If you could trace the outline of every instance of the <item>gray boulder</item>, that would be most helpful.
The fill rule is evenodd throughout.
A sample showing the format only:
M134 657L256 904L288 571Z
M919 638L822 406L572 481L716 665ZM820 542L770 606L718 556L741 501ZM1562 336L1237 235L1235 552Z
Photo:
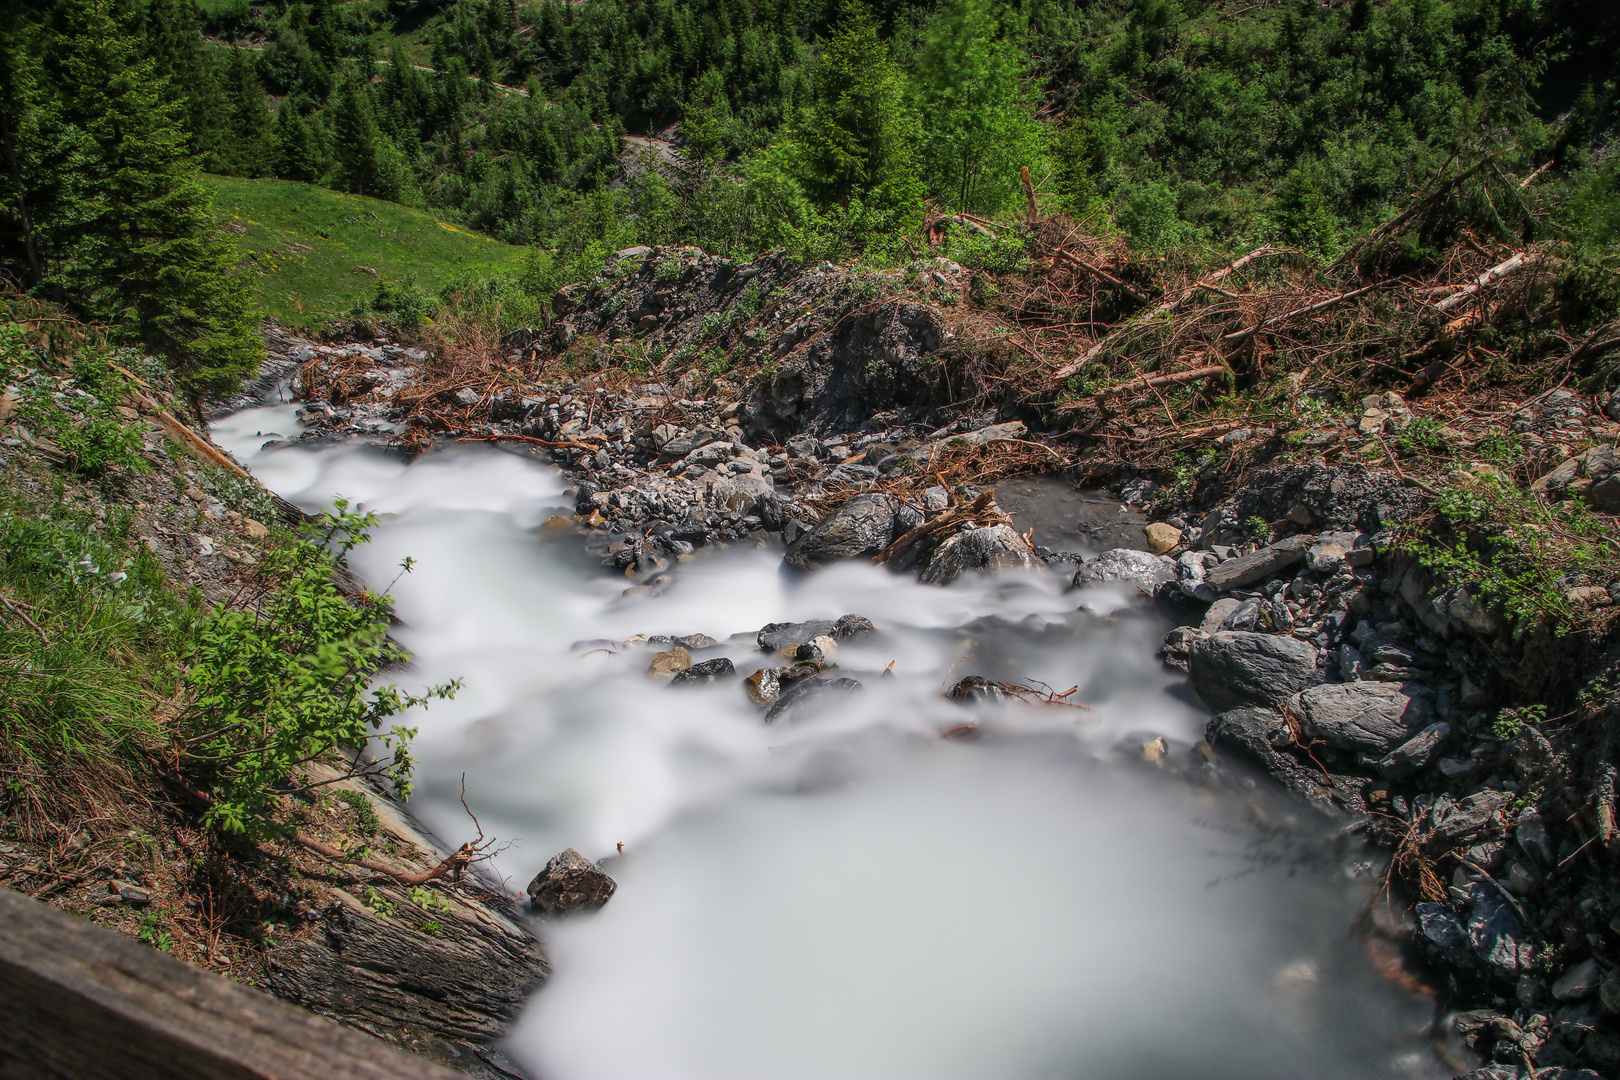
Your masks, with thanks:
M1165 556L1133 549L1119 548L1106 551L1083 562L1077 570L1073 579L1074 587L1081 587L1117 582L1134 584L1141 592L1152 594L1159 585L1178 579L1178 566L1176 561Z
M725 657L719 657L696 664L676 673L670 681L669 686L711 685L723 678L733 677L736 673L732 660Z
M862 684L851 678L828 679L817 677L799 682L784 690L764 716L765 723L772 723L780 719L796 720L831 707L862 688Z
M854 497L825 518L789 546L783 560L784 564L799 570L813 570L840 560L874 556L881 553L901 535L923 522L922 513L893 497L882 493L866 493Z
M596 865L575 850L570 848L553 857L526 888L534 907L549 914L564 914L582 910L595 910L604 905L616 889L616 883Z
M1223 562L1207 571L1205 581L1214 591L1223 592L1257 582L1304 560L1307 552L1317 539L1309 534L1287 538L1251 554Z
M1376 766L1381 775L1392 780L1405 778L1427 765L1436 757L1451 731L1450 725L1444 722L1437 722L1426 727L1378 761Z
M1221 631L1192 642L1189 651L1189 672L1192 684L1208 707L1226 711L1244 706L1271 706L1320 681L1314 646L1290 636L1233 631Z
M967 529L950 536L934 550L919 578L922 583L943 586L970 572L997 572L1013 569L1044 569L1045 563L1038 559L1022 535L1005 523L991 526Z
M1273 709L1246 706L1219 713L1210 720L1205 730L1205 738L1218 754L1241 761L1266 773L1291 790L1313 797L1319 797L1324 793L1320 775L1284 751L1295 743L1283 716Z
M839 641L874 631L872 622L861 615L847 614L836 620L814 620L797 623L771 623L762 628L756 635L756 641L760 649L772 653L777 653L786 648L808 644L818 637L829 637Z
M1412 684L1359 681L1347 683L1317 685L1296 694L1292 702L1307 738L1321 740L1333 748L1382 756L1402 745L1433 718L1433 706L1427 691Z

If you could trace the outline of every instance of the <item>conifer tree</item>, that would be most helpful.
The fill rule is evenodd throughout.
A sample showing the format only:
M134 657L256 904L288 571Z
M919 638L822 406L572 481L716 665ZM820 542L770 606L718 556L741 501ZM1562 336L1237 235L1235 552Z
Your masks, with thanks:
M264 88L246 55L246 50L233 47L226 69L225 82L230 103L231 135L229 162L231 175L252 177L268 176L274 173L277 159L272 120L267 108Z
M347 67L334 94L333 123L333 144L338 170L338 181L343 188L360 195L378 195L379 163L383 137L378 127L369 88Z
M277 176L283 179L306 182L315 182L326 172L326 156L323 150L320 130L317 124L306 117L297 99L289 98L281 102L276 115Z
M188 134L188 148L206 170L229 172L233 155L230 107L214 66L202 44L200 16L192 0L152 0L145 17L147 52L155 64L157 74L168 80L170 94L182 104L182 122Z
M82 133L71 207L60 212L53 232L61 260L57 274L81 308L145 343L170 362L182 387L194 398L231 390L263 357L244 276L236 268L235 249L219 235L207 191L197 182L177 104L154 62L138 52L129 7L118 0L75 0L62 5L61 33L56 42L65 75L63 117Z

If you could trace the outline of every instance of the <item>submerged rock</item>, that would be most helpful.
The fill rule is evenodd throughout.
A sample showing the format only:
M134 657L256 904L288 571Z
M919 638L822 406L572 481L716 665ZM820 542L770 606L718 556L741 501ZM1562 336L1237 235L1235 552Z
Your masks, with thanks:
M1236 631L1221 631L1191 642L1188 653L1189 671L1194 688L1210 709L1225 710L1248 706L1271 706L1320 681L1315 647L1290 636Z
M945 696L950 700L964 704L997 703L1008 700L1011 696L997 683L980 676L967 676L952 686Z
M862 688L862 684L852 678L823 679L818 677L804 680L783 691L764 717L765 723L772 723L779 719L798 720L812 713L823 710Z
M542 871L529 884L526 890L535 908L550 914L564 914L582 910L595 910L603 906L616 890L616 883L596 865L571 847L553 857Z
M1083 562L1074 575L1073 585L1079 587L1116 582L1133 583L1142 592L1151 594L1159 585L1177 579L1178 567L1177 562L1163 555L1127 548L1119 548L1106 551Z
M677 646L655 655L647 670L647 676L659 680L668 680L692 666L692 660L689 652L685 647Z
M1010 569L1044 569L1045 564L1037 558L1023 536L1005 523L990 526L963 530L948 538L935 549L919 578L923 584L946 585L968 572L985 571L997 572Z
M848 614L836 620L814 620L798 623L769 623L758 632L756 640L762 650L773 653L811 643L821 636L840 641L873 631L875 628L871 621L860 615Z
M732 661L724 656L694 664L676 673L670 681L670 686L711 685L723 678L735 675L735 668Z
M797 683L819 674L820 668L812 663L790 667L768 667L759 669L744 680L744 686L751 699L759 706L769 706L775 704L782 694Z

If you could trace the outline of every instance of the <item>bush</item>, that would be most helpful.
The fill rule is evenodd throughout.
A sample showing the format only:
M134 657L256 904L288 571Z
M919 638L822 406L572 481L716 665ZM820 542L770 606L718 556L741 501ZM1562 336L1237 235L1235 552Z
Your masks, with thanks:
M204 822L221 830L255 839L287 832L273 817L278 795L296 768L336 750L358 755L375 738L388 753L387 759L355 766L352 772L385 775L402 797L408 797L412 762L407 747L414 730L385 723L414 706L454 695L458 682L433 687L413 696L392 685L370 686L371 676L382 667L406 661L408 655L386 638L386 597L367 593L351 601L332 584L333 571L346 567L347 552L368 539L375 515L350 513L340 500L335 514L324 515L304 538L265 560L276 587L265 591L249 611L218 607L194 626L185 677L195 696L183 719L182 756L187 766L207 787L213 800Z

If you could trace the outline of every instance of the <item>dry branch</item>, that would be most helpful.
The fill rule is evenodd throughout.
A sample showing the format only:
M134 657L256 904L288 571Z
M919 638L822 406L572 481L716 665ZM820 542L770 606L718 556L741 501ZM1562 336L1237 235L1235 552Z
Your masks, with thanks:
M985 490L970 504L955 507L903 534L872 561L880 564L892 560L922 538L967 521L988 514L994 498L994 490Z
M1478 292L1520 269L1534 265L1540 261L1540 255L1530 251L1522 251L1485 271L1472 283L1437 304L1437 309L1443 312L1450 311Z
M1063 249L1057 249L1052 252L1054 258L1061 259L1091 274L1101 280L1123 291L1138 301L1144 303L1148 302L1148 297L1118 278L1099 267L1093 265Z
M1257 334L1294 319L1313 315L1329 309L1341 303L1362 296L1390 283L1382 282L1337 294L1322 301L1259 321L1250 327L1224 335L1223 340L1234 344L1243 342Z
M1129 391L1167 385L1178 385L1196 381L1230 370L1223 364L1211 364L1184 371L1158 375L1146 375L1102 389L1095 396L1101 398Z

